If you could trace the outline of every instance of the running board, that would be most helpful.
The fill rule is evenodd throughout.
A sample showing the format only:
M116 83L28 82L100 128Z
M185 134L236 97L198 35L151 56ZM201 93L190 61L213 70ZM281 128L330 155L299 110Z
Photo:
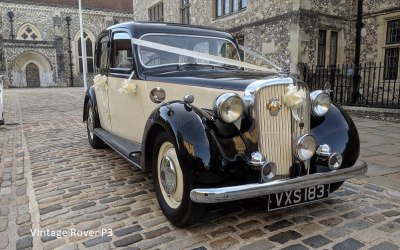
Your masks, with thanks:
M131 163L140 168L141 169L140 163L141 151L141 144L135 143L112 134L112 133L108 132L101 128L95 128L94 130L94 134L98 136L101 139L109 146L118 153Z

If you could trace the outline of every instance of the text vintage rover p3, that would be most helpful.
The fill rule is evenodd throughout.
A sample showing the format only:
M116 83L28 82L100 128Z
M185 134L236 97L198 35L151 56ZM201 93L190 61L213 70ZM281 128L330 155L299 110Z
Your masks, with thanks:
M367 172L366 164L354 166L359 154L359 137L354 123L344 110L330 100L329 91L321 90L310 92L307 85L288 74L241 62L238 45L232 35L225 32L175 24L131 22L115 25L102 32L96 42L96 75L93 86L85 94L83 119L87 122L88 140L94 149L106 144L142 170L152 170L155 192L160 206L166 217L177 226L188 226L201 216L205 203L223 202L261 196L269 196L268 209L272 210L326 198L347 179ZM246 53L257 56L254 52L245 49Z

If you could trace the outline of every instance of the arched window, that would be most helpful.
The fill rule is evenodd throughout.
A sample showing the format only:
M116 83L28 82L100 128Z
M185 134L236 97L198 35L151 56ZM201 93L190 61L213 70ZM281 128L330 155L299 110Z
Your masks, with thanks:
M94 71L94 41L93 37L86 32L83 33L83 34L86 53L87 67L87 72L89 73L93 73ZM81 44L81 40L80 33L78 35L79 39L78 37L76 44L78 53L78 56L77 69L79 69L79 73L83 73L83 56Z
M39 31L34 25L28 23L23 25L19 28L19 29L17 33L17 39L22 40L31 40L38 41L43 40Z

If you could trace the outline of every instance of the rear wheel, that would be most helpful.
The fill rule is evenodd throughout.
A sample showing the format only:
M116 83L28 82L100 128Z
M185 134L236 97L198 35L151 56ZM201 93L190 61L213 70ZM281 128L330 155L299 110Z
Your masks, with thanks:
M86 123L88 139L91 146L96 149L97 148L101 148L105 146L104 142L94 133L94 129L98 127L100 123L95 115L93 108L93 105L91 101L89 101L87 105L87 114L88 114Z
M158 135L155 141L152 158L152 167L153 181L158 202L164 214L175 226L182 227L186 227L196 222L204 214L204 205L192 202L190 198L190 192L193 187L189 180L190 171L185 172L181 167L178 158L175 147L167 132L165 131Z

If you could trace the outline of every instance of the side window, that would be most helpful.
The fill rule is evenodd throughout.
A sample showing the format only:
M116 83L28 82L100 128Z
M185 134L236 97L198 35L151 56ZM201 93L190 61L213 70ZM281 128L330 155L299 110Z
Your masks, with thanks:
M130 70L133 66L132 48L130 36L126 33L114 33L113 36L112 47L111 68L126 70Z
M108 36L104 36L106 37L102 37L98 42L97 47L96 68L97 66L99 73L104 74L107 72L108 65L109 51L108 46L109 38Z

